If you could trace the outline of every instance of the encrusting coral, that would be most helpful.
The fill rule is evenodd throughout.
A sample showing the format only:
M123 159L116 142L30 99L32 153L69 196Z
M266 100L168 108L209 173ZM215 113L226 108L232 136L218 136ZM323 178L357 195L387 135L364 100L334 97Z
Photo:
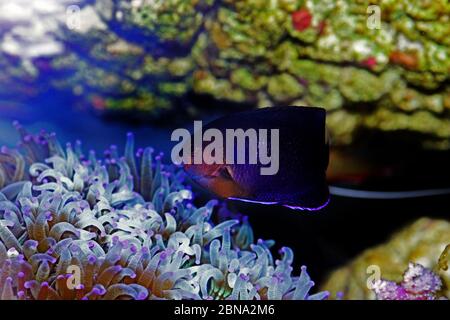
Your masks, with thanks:
M375 282L372 289L375 293L378 300L434 300L439 299L439 292L442 287L442 282L439 276L432 271L419 264L409 263L408 268L403 275L402 281L398 284L392 281L381 279Z
M54 82L67 85L90 98L91 104L98 109L114 112L121 110L130 113L143 112L156 118L184 103L183 109L195 114L196 110L187 102L192 93L213 97L215 101L228 102L229 108L241 104L255 107L284 104L321 106L328 110L328 124L336 144L345 145L352 143L360 130L378 130L386 132L402 130L416 133L421 139L426 138L426 147L450 149L450 92L449 81L450 59L450 6L446 0L424 1L388 1L280 0L276 1L256 0L197 0L132 1L102 0L85 8L97 13L103 25L86 33L76 31L62 37L71 49L80 47L54 59L52 66L66 76Z
M321 285L321 289L330 291L332 297L340 292L343 299L361 299L365 300L376 299L421 299L450 298L450 272L448 268L448 251L450 247L450 223L444 220L421 218L393 235L389 241L376 247L367 249L352 261L331 273L326 281ZM379 270L379 281L374 281L377 275L373 270ZM372 287L367 284L371 281Z
M161 119L168 115L198 115L202 106L225 105L231 110L236 107L264 107L272 105L306 105L324 107L328 113L327 123L335 145L350 145L359 139L364 132L409 132L408 138L427 148L450 149L450 19L450 6L447 0L422 1L284 0L269 1L265 0L79 0L75 12L68 17L65 7L70 1L56 1L50 10L38 10L38 5L29 8L27 1L21 0L17 6L28 6L17 27L11 29L6 15L7 27L0 31L5 44L0 50L0 94L15 100L34 96L51 88L68 90L102 113ZM32 38L26 35L34 29L40 29Z
M325 299L329 293L323 292L310 295L309 291L314 284L303 266L298 277L292 276L293 251L285 247L281 249L281 260L274 260L270 248L274 241L259 240L254 244L252 230L247 221L225 220L215 225L210 220L217 201L213 200L198 209L191 202L192 192L182 184L183 172L174 166L162 164L161 155L154 156L152 148L134 150L133 135L128 136L124 157L119 155L115 145L105 152L104 160L99 160L92 150L87 157L82 152L80 142L62 148L53 134L42 132L37 135L29 135L20 125L15 124L22 136L19 149L2 148L0 154L0 273L0 299L191 299Z

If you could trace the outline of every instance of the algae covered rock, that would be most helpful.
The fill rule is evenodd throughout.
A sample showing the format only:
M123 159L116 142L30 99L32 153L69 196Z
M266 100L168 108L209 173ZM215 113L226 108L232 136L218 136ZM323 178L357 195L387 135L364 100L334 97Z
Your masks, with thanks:
M335 144L342 145L351 144L362 130L415 132L426 147L450 149L450 88L449 84L450 58L450 4L444 0L431 1L383 0L374 1L290 0L267 1L259 0L137 0L131 1L97 0L79 2L83 22L80 27L70 30L63 25L56 33L66 49L49 63L56 73L52 82L56 87L67 87L98 110L130 113L142 113L154 118L187 110L192 114L198 114L190 98L194 96L207 96L231 109L236 105L259 107L280 104L321 106L328 110L329 125ZM207 108L215 108L212 102Z
M329 291L332 298L340 291L344 299L375 299L375 293L372 289L377 288L377 281L381 279L400 284L404 279L405 271L410 263L418 264L436 273L442 281L442 289L440 295L450 298L450 274L447 264L447 249L450 242L450 225L449 221L422 218L393 235L387 243L368 249L348 264L331 273L321 287Z
M351 143L360 129L388 131L404 130L419 133L426 141L426 147L449 148L450 133L450 88L448 84L450 65L450 24L449 19L450 7L447 1L410 2L406 1L294 1L284 0L270 2L250 0L230 1L199 0L193 1L137 1L127 2L104 0L95 5L108 29L83 35L82 40L94 44L86 56L122 64L121 68L105 71L103 66L76 53L80 66L86 66L75 72L75 79L93 79L86 88L97 101L97 109L142 111L154 116L159 114L159 110L171 110L184 101L189 93L207 95L219 100L256 106L280 104L297 104L321 106L329 111L329 126L336 144L344 145ZM127 43L120 51L110 51L116 41ZM103 82L105 75L114 79L112 87L106 86ZM107 50L94 51L95 45Z

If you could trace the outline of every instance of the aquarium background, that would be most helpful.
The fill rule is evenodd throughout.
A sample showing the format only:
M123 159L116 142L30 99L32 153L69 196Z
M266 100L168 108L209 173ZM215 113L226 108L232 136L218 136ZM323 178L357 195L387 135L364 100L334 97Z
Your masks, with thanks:
M450 7L447 1L398 1L394 4L389 1L271 1L269 6L265 1L168 1L48 0L42 1L0 0L0 145L14 146L19 138L11 122L17 120L32 133L44 129L56 133L62 144L80 139L86 149L104 150L114 143L123 151L127 132L134 132L137 146L150 146L169 155L172 147L170 136L174 129L192 126L194 119L206 121L228 113L266 106L287 104L321 106L328 110L333 150L338 150L350 158L363 159L371 164L363 181L338 181L339 186L380 191L402 191L450 187L450 90L449 82L450 60ZM230 201L228 207L247 216L258 238L275 240L277 249L286 245L294 250L294 268L307 264L310 277L322 285L332 271L347 264L368 248L385 243L394 232L423 217L449 220L449 194L431 197L393 200L375 200L333 197L329 206L319 212L296 212L283 208ZM381 29L373 31L366 27L370 4L381 7ZM204 205L212 196L195 188L197 205ZM379 166L393 168L389 174L381 175L370 169Z

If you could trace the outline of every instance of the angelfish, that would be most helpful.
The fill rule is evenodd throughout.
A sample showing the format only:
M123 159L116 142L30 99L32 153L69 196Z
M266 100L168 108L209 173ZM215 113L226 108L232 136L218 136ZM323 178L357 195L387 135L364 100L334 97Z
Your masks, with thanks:
M238 163L238 150L235 145L234 164L227 160L227 141L222 142L223 163L215 163L203 152L202 163L195 163L194 158L215 140L210 136L208 141L203 140L200 147L193 147L189 163L184 163L184 168L194 182L223 198L265 204L280 205L299 210L319 210L327 205L329 201L329 192L326 180L326 173L329 157L329 149L325 123L326 113L323 108L285 106L287 107L270 107L228 115L215 120L202 127L203 132L213 129L227 139L227 130L241 129L245 132L250 129L258 132L258 148L251 148L249 140L246 140L246 163ZM265 147L272 160L278 161L276 174L261 174L263 168L267 168L269 164L258 161L254 163L249 163L250 154L263 152ZM268 140L261 144L260 129L267 129ZM278 140L270 134L275 129L278 133ZM198 132L194 132L191 141L198 139ZM278 144L275 149L274 142ZM217 153L212 154L216 157Z

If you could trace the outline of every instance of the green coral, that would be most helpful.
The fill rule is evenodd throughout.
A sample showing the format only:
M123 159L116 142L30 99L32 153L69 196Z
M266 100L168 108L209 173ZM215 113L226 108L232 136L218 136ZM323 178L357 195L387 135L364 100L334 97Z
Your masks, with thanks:
M272 77L269 81L267 90L270 95L276 101L285 101L296 97L301 95L302 91L302 87L296 79L290 74L285 73L278 76Z
M113 90L112 100L117 95L127 94L130 102L135 99L137 103L126 104L132 110L150 111L153 116L160 107L167 109L166 103L160 104L160 99L168 102L187 98L188 93L209 95L216 99L261 106L298 103L321 106L329 110L329 126L337 144L351 144L360 128L387 131L408 130L423 134L428 146L443 147L449 144L450 94L449 77L450 63L450 4L444 0L431 1L379 0L375 1L291 0L268 1L258 0L221 1L193 0L169 0L165 1L145 1L126 8L117 1L111 1L113 10L108 14L102 11L105 22L119 24L124 29L119 33L111 29L87 34L80 37L95 44L87 55L98 61L108 61L108 71L100 72L106 66L88 62L84 56L77 56L79 69L74 76L74 82L80 82L84 77L93 90L98 87L103 96ZM372 5L377 5L381 12L379 29L369 25L374 13L368 9ZM138 30L148 41L137 42L127 39L129 30ZM107 74L114 79L127 79L116 83L114 90L103 82ZM138 92L144 91L155 97L142 106ZM55 67L61 67L61 62L55 63ZM338 117L344 124L335 121Z
M340 291L343 299L360 300L374 299L375 295L368 284L373 278L375 270L379 270L382 278L397 282L401 281L404 271L410 262L418 263L432 270L439 275L442 280L444 287L441 294L450 299L450 270L444 268L448 261L446 251L450 243L450 222L443 220L421 218L393 235L388 242L366 250L352 261L346 265L332 272L320 288L330 290L332 298Z

